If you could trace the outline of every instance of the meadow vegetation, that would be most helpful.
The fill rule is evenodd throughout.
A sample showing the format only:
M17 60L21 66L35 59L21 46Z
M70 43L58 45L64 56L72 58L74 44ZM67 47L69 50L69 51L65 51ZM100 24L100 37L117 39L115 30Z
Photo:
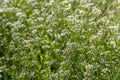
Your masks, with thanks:
M0 0L0 80L119 80L120 78L120 3L116 0Z

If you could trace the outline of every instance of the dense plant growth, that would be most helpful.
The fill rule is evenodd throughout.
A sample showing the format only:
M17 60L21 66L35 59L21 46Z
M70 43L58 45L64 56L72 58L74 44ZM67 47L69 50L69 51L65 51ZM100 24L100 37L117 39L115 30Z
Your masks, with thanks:
M119 80L120 78L120 5L117 0L2 0L0 4L0 80Z

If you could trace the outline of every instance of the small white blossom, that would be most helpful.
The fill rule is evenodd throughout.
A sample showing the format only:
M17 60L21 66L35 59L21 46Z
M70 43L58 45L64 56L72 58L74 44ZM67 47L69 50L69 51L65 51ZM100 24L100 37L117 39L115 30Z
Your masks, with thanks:
M50 0L51 5L53 2L54 4L54 0Z
M92 9L92 13L95 15L100 15L101 14L101 10L96 7L93 7Z
M2 10L4 9L0 8L0 13L4 11Z
M82 7L89 8L95 4L92 3L88 3L86 4Z
M104 73L108 72L108 68L103 68L105 69L102 69L103 74Z
M18 13L17 11L16 16L23 18L28 16L25 15L25 13L19 12Z
M90 37L89 40L91 42L97 39L98 39L98 35L94 35Z
M120 0L118 0L118 3L120 3Z
M116 45L116 42L112 40L111 42L110 40L110 45L112 45L115 49Z
M86 71L92 70L94 67L93 65L89 64L85 66Z

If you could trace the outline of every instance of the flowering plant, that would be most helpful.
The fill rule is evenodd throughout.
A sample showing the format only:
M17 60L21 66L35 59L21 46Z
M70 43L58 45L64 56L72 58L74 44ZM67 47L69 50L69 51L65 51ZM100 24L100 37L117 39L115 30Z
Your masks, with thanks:
M0 0L0 80L119 80L120 78L120 20L120 0Z

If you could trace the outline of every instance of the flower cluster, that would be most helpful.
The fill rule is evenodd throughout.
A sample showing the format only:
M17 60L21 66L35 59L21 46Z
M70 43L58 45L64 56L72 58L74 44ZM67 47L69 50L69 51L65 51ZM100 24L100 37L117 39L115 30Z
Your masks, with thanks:
M120 63L119 65L120 60L119 56L120 52L120 0L6 0L2 1L0 0L0 80L58 80L114 80L119 80L120 68Z

